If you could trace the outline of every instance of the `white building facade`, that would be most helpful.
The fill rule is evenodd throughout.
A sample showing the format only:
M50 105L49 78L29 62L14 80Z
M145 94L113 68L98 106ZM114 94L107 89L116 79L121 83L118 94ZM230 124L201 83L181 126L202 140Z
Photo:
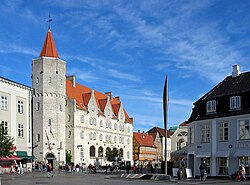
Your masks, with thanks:
M250 73L248 72L240 74L238 65L234 66L232 76L228 76L214 88L196 102L194 104L195 106L191 115L188 121L188 167L192 169L193 176L200 176L199 166L203 160L205 161L207 168L207 172L209 176L227 176L232 174L239 169L242 164L245 167L247 175L249 175L250 169L250 149L249 151L250 143L250 115L249 111L250 93L250 87L249 83L250 79Z
M2 77L0 77L0 121L6 131L8 135L14 138L14 142L15 156L19 153L25 154L26 160L30 156L32 156L32 113L31 111L32 105L31 101L32 97L32 89L27 86L10 80ZM25 161L25 166L23 167L28 167Z
M49 29L39 58L33 60L32 67L32 78L34 91L33 100L33 108L34 116L33 120L34 128L33 136L36 147L34 150L34 154L40 162L45 160L55 166L61 165L65 165L65 161L66 151L72 155L72 160L75 164L80 163L103 165L107 164L106 155L106 150L117 148L120 153L120 158L124 161L128 161L132 162L132 148L133 126L133 119L129 117L124 109L119 97L112 97L112 93L102 93L89 88L77 83L75 76L66 77L66 63L59 58L51 32Z

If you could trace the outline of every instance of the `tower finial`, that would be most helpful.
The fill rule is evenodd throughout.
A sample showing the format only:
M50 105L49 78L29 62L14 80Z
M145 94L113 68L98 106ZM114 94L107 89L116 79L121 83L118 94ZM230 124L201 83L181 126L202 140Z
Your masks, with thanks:
M51 19L50 15L49 13L49 18L47 22L49 23L48 29L50 30L50 22L52 22L52 17Z

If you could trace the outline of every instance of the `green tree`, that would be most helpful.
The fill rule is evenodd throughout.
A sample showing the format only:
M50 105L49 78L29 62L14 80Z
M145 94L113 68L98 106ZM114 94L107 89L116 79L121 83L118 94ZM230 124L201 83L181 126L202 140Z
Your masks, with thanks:
M113 162L114 160L115 162L115 157L119 157L119 152L117 148L113 148L113 150L112 150L109 148L107 148L106 151L106 155L107 161Z
M13 138L8 135L7 134L7 130L4 130L3 124L0 124L0 157L4 157L13 155L14 151L13 150L13 146L14 138Z
M71 162L72 156L66 149L66 163L70 164Z

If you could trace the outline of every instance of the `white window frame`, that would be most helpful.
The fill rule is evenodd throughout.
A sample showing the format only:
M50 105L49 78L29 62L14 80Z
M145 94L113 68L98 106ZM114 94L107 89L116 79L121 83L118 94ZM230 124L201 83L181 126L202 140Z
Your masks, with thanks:
M40 102L37 102L35 107L36 111L39 111L40 107Z
M206 104L206 107L207 113L211 113L216 112L216 100L210 100L212 101L208 101Z
M229 137L229 127L228 123L220 123L219 126L219 141L228 141Z
M238 120L239 136L239 140L249 140L250 138L250 119L241 119L243 120Z
M23 114L24 112L24 102L20 100L18 100L17 107L18 113Z
M2 94L1 99L1 109L4 110L8 110L8 97L7 96L3 96Z
M81 115L80 119L81 123L84 123L84 115Z
M3 121L1 122L3 127L4 135L8 135L8 122L7 121Z
M210 142L210 136L211 138L210 133L210 126L208 125L201 125L201 142Z
M189 144L194 144L194 127L192 126L193 127L189 127L189 132L188 135L189 133L188 138Z
M24 125L22 124L18 124L18 137L22 137L23 139L24 135Z
M84 139L84 131L81 131L80 134L80 138L83 139Z
M230 98L230 109L240 109L241 107L241 96L234 96Z

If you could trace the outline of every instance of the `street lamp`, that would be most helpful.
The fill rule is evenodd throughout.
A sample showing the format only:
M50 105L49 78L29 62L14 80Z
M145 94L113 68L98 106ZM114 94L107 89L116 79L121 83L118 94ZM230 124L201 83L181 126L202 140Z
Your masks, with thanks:
M60 152L63 148L62 147L62 142L60 142L60 146L61 147L57 148L58 152L58 170L60 174Z

